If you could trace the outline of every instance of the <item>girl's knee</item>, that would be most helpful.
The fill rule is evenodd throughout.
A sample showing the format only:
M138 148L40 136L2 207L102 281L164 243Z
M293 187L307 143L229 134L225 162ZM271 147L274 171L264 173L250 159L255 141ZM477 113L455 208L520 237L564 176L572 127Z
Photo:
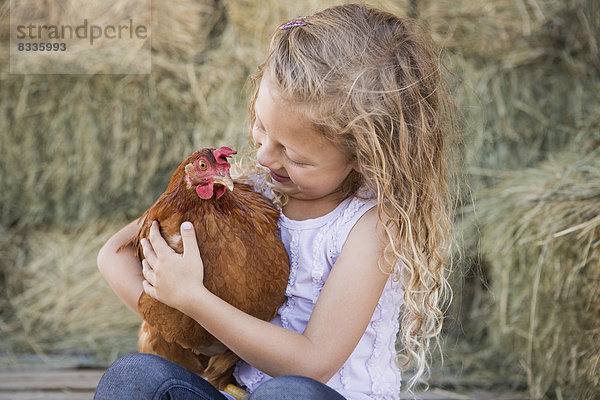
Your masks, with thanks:
M169 361L155 355L139 353L141 354L131 354L117 359L107 370L103 375L98 385L96 392L95 399L124 399L131 395L131 398L138 398L139 395L149 394L148 391L156 390L156 386L161 384L169 369Z
M134 354L130 354L117 359L107 370L105 374L113 375L128 376L128 377L137 375L136 372L140 371L146 374L159 374L167 369L169 361L165 359L155 355L143 353L138 353Z
M225 399L218 391L204 379L183 367L161 357L149 354L132 354L119 359L111 365L100 380L94 400L117 400L173 398L184 399Z
M341 395L322 383L308 377L289 375L287 376L279 376L268 381L259 386L252 394L249 400L261 400L277 398L280 399L291 399L297 400L310 399L344 399Z

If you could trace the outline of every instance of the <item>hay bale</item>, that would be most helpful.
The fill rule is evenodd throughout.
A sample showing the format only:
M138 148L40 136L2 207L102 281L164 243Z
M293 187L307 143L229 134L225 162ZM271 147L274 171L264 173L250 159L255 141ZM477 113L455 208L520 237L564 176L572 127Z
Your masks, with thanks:
M516 2L459 2L456 7L444 7L443 2L426 2L435 8L426 12L433 13L439 5L441 15L450 15L452 23L472 32L470 36L463 36L452 26L438 24L436 14L431 15L430 22L437 38L448 45L446 61L453 74L449 79L454 86L453 92L464 128L466 147L465 162L473 176L470 183L477 189L494 184L493 171L531 167L547 158L548 154L562 151L569 145L575 150L598 145L600 138L598 132L600 113L597 93L600 88L600 59L598 51L600 40L600 8L594 1L581 0L568 2L530 2L541 7L543 18L526 30L522 21L511 16L521 15ZM494 16L500 21L510 20L503 29L511 32L507 43L499 44L502 35L496 31L498 21L491 25L484 24L485 20ZM462 3L481 9L476 13L460 13ZM505 10L506 14L489 16L490 9ZM473 50L468 46L480 43Z
M462 241L464 257L453 278L454 298L446 330L449 336L444 348L446 370L477 379L491 387L503 382L517 388L529 388L531 396L590 398L597 392L597 381L587 370L597 373L598 358L592 343L599 340L580 324L575 327L576 337L569 337L551 325L558 320L570 321L583 317L582 310L589 306L590 297L564 297L564 292L554 298L545 290L536 301L549 309L549 319L532 312L531 294L541 248L510 241L515 225L541 238L549 227L538 225L544 220L552 220L549 207L541 210L530 227L519 218L530 215L532 205L524 195L526 191L543 190L544 181L551 186L551 174L547 172L535 179L537 169L551 168L554 154L559 161L554 170L557 176L564 176L559 168L568 168L568 159L581 161L585 153L600 146L600 64L598 54L600 10L596 1L578 0L566 2L457 2L456 7L439 2L420 3L421 16L428 20L437 38L449 46L446 61L453 75L450 80L463 79L453 89L465 136L465 161L470 182L465 186L462 215L457 216L456 226ZM544 269L557 268L562 272L553 278L556 282L575 266L593 263L581 250L586 247L582 239L569 251L569 246L576 233L550 240L542 264ZM566 184L574 196L586 197L587 186ZM592 290L583 278L569 283L576 290ZM597 308L591 307L587 321L598 329ZM534 334L540 337L538 343L531 339L528 322L532 317L536 322ZM550 276L543 275L541 284L548 288ZM495 230L499 223L509 231L503 233ZM535 6L543 11L537 18L533 12ZM576 225L580 222L574 219L563 223ZM524 193L511 196L510 189ZM477 193L476 202L469 197Z
M495 187L481 193L477 202L478 217L480 221L482 249L490 265L491 294L493 301L490 314L481 323L487 325L490 345L496 350L509 349L513 351L503 353L503 367L526 373L530 393L533 398L548 396L579 398L593 398L600 390L600 282L600 153L597 149L584 157L571 153L552 157L537 168L514 172Z
M6 275L2 283L2 311L0 315L0 333L3 339L0 345L0 354L6 355L36 352L40 355L84 355L105 363L114 360L117 356L136 351L136 334L141 319L125 307L113 293L101 276L96 266L96 258L99 247L122 225L96 223L76 230L53 228L34 231L25 236L14 231L7 231L3 238L23 238L20 245L5 239L0 242L0 268Z
M244 81L238 75L220 74L222 81L204 79L197 62L215 47L227 23L221 6L212 0L192 2L176 2L160 12L155 12L153 43L156 47L153 54L153 69L151 75L8 75L8 52L0 53L2 89L0 93L0 145L3 156L0 160L0 169L8 172L0 175L0 184L7 189L0 196L3 206L0 215L0 223L5 226L33 227L39 224L59 224L77 227L91 219L106 216L121 220L141 213L163 189L175 167L196 148L208 145L229 145L240 148L246 142L245 131L246 108L241 91ZM214 102L207 93L220 95L221 107L214 105L207 109L205 104ZM5 12L1 26L6 29L8 16ZM43 14L46 3L37 4ZM8 38L5 31L1 39L6 43Z
M600 41L600 24L597 17L600 12L598 1L592 0L569 0L518 1L506 0L495 1L441 0L439 1L417 1L419 18L428 25L436 41L443 44L445 48L475 62L480 66L484 66L491 61L499 61L506 67L515 67L539 62L541 58L570 59L575 62L571 66L581 72L592 68L599 72L598 60ZM577 59L584 57L587 63Z

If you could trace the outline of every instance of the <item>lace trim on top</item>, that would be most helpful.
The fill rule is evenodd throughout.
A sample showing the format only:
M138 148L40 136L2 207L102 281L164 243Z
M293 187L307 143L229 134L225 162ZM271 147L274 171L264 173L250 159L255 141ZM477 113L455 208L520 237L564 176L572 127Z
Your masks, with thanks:
M290 271L288 280L288 284L286 288L286 298L285 305L280 313L281 321L282 326L289 330L290 326L288 318L288 314L295 308L295 298L291 294L291 289L289 289L295 285L299 261L299 253L298 249L299 237L299 232L295 231L292 235L292 239L290 245Z
M372 393L376 399L384 400L397 398L396 394L390 391L390 385L383 382L384 373L381 369L382 365L379 361L387 355L391 354L395 354L395 341L381 335L382 331L389 331L389 329L382 329L383 326L388 325L392 327L393 331L397 333L399 326L398 317L401 302L394 300L401 290L394 288L392 280L390 278L376 307L375 313L370 325L375 333L375 339L373 352L367 362L367 370L370 376L372 384Z
M326 226L319 231L313 244L313 258L312 263L313 267L312 272L312 283L313 287L312 300L313 304L315 304L324 284L323 280L323 276L326 265L326 260L321 257L321 249L323 248L323 244L326 238L324 234L330 233L331 227L335 221L335 219L330 220Z

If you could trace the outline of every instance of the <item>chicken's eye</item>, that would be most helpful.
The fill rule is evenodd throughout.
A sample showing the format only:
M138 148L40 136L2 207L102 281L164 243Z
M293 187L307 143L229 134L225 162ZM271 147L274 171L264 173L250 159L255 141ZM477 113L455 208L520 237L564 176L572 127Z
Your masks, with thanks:
M207 164L204 162L200 162L199 164L199 168L203 170L205 170L207 168Z

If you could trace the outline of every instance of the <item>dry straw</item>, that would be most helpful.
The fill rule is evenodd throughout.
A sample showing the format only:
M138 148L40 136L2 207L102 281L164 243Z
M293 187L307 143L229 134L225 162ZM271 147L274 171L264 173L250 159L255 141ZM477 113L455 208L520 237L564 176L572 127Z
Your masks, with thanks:
M570 398L593 398L600 390L600 266L600 151L596 150L583 157L574 153L568 153L551 158L534 169L516 171L498 185L481 193L477 208L482 227L481 240L483 252L492 266L489 272L494 303L486 320L490 344L497 349L514 349L504 353L504 363L524 370L532 397L552 396Z
M1 267L6 276L5 287L3 291L0 330L3 338L0 348L0 352L6 355L35 352L39 355L69 356L73 355L91 357L92 361L108 363L119 355L136 350L136 332L140 318L123 306L97 272L96 257L99 248L118 227L118 225L91 221L89 226L75 230L67 230L56 228L37 230L29 234L16 247L13 240L0 240L0 249L4 252L10 252L11 265L3 256Z
M457 229L464 249L463 270L455 275L454 300L447 327L450 335L445 348L446 369L464 376L456 380L485 387L501 384L528 389L532 398L594 398L599 391L598 380L600 313L598 307L598 219L594 215L600 208L597 152L589 154L600 145L600 7L596 1L567 1L421 2L420 15L433 27L437 40L447 44L447 65L462 81L455 88L456 101L465 137L465 157L470 187L465 186L464 214L457 219Z

